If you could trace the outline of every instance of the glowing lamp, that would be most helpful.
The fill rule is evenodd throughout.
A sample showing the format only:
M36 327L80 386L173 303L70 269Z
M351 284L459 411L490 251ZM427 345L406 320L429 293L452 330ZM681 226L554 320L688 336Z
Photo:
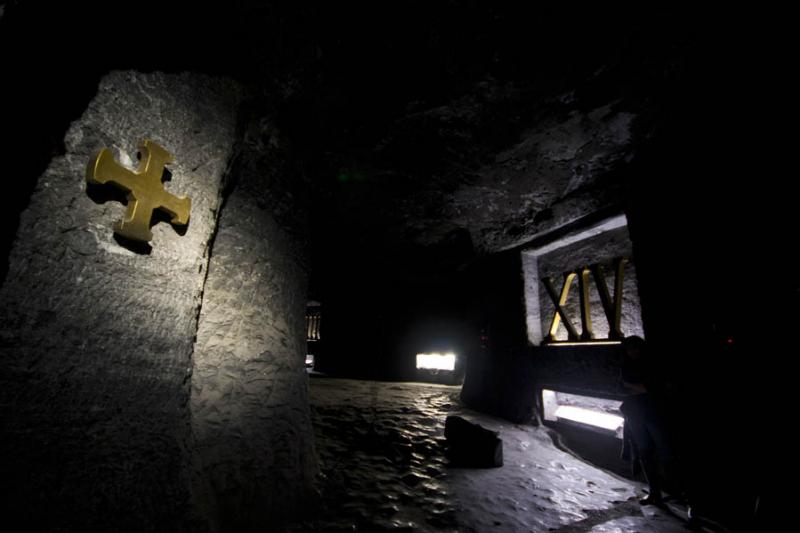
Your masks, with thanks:
M420 353L416 355L416 365L417 369L443 370L452 371L455 369L455 362L456 356L452 353L447 353L443 354L437 353Z
M542 389L542 400L544 419L548 421L568 421L589 428L612 432L616 436L621 438L624 418L618 414L621 402L616 400L565 393L546 389Z
M559 406L554 413L556 417L606 429L616 432L622 426L624 422L623 418L619 416L590 410L578 407L570 406Z

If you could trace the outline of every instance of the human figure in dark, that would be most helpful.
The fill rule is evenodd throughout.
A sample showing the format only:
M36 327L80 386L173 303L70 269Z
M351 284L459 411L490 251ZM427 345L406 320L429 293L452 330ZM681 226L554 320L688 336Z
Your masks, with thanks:
M664 384L659 380L645 342L641 337L633 336L623 339L623 359L621 367L621 381L628 394L620 408L625 418L625 430L633 444L635 455L640 463L649 487L649 494L639 502L643 505L662 505L663 501L661 468L666 475L676 475L677 471L672 437L668 429L665 409Z

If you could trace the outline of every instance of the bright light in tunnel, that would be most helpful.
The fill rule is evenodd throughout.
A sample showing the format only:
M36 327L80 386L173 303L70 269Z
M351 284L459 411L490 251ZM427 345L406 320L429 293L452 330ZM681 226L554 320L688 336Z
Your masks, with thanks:
M549 421L567 420L613 432L618 438L622 438L622 429L625 419L618 413L622 401L597 397L573 394L557 391L541 389L544 420Z
M416 365L417 369L424 369L447 370L452 371L455 367L455 362L456 356L452 353L441 354L439 353L421 353L416 355Z
M555 412L555 416L559 418L570 420L610 430L615 432L623 425L623 418L619 416L590 410L572 406L563 405L558 407Z
M613 345L618 345L622 342L618 340L588 340L586 341L563 341L547 342L546 346L584 346Z

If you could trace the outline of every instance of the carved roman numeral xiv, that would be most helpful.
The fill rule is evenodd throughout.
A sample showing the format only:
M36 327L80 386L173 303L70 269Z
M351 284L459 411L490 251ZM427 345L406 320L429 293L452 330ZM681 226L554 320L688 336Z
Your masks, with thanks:
M559 325L563 322L570 341L588 341L595 338L592 326L589 291L590 273L594 278L604 312L609 325L609 339L618 340L624 338L621 329L621 314L623 294L624 270L627 258L622 257L614 260L615 275L613 300L610 294L606 281L605 270L601 264L596 264L583 268L576 272L569 272L564 275L564 279L560 293L556 291L553 279L548 277L542 280L546 290L554 305L554 312L546 342L556 342L556 336ZM572 284L576 277L579 277L581 329L580 335L569 319L564 307L567 301Z

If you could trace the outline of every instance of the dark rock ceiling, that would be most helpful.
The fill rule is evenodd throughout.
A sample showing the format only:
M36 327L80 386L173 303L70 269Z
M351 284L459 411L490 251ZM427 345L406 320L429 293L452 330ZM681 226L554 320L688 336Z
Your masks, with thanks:
M197 70L231 76L253 85L299 160L313 194L312 236L316 264L324 264L332 254L350 254L399 269L409 267L403 256L426 257L445 272L481 254L510 248L592 212L622 210L629 181L647 178L630 174L629 163L658 135L673 114L702 91L706 70L720 58L711 44L726 37L715 30L728 22L718 12L636 6L485 2L460 0L395 2L239 2L228 4L164 3L154 7L51 5L31 0L5 2L3 44L27 52L6 58L19 81L6 99L38 99L38 111L56 125L44 127L23 121L17 124L35 143L52 144L59 138L57 122L71 120L100 74L114 68Z
M284 123L295 139L307 137L325 157L316 173L328 179L335 218L369 241L429 246L465 240L478 252L497 251L529 240L536 234L601 209L622 204L620 170L655 129L658 113L669 104L663 89L680 79L693 34L676 14L615 11L576 12L566 9L522 9L452 2L433 10L426 4L413 4L401 13L373 14L371 22L348 29L361 37L351 42L322 43L319 78L290 96Z

